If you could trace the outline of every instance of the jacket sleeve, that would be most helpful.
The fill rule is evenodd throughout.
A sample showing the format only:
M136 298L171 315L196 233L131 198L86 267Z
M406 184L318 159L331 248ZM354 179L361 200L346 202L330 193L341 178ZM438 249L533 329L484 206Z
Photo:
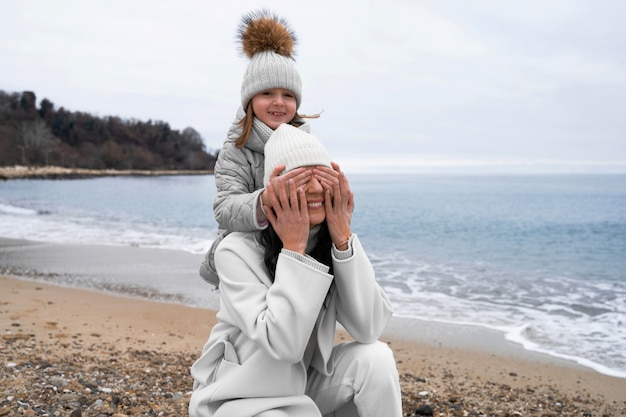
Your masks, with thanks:
M230 231L250 232L265 228L257 223L256 213L259 196L262 191L260 184L256 184L254 168L243 150L236 147L233 142L227 140L219 154L214 169L217 192L213 205L215 218L220 228Z
M337 313L337 319L356 341L363 343L371 343L380 337L393 312L390 301L384 290L376 283L374 270L357 236L353 234L349 242L352 249L352 256L346 259L338 259L333 248L333 263L335 278L335 284L338 292Z
M308 257L307 262L282 252L279 256L274 283L271 283L258 247L241 233L227 235L218 248L215 257L216 265L220 275L220 283L221 309L225 310L233 325L241 329L243 333L271 356L279 360L295 363L302 359L307 344L333 278L325 271L327 267Z

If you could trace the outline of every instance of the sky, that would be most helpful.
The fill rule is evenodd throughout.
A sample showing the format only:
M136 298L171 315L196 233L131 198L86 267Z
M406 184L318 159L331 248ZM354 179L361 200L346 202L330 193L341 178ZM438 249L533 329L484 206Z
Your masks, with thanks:
M244 13L265 7L287 20L299 39L295 49L297 65L303 81L301 114L321 113L321 117L312 121L312 132L324 143L333 158L348 172L588 173L626 172L626 3L622 0L427 0L323 0L307 2L290 1L132 0L0 0L0 89L8 93L30 91L67 110L128 119L163 121L178 131L190 126L201 134L209 151L219 150L239 106L241 82L248 60L241 53L235 32Z

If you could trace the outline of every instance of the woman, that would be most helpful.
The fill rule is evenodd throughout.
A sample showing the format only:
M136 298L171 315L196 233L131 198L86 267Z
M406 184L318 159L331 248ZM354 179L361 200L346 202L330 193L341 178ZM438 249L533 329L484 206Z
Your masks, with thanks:
M215 255L221 302L215 325L200 357L190 369L195 383L190 405L190 416L349 416L402 416L399 380L392 351L378 339L392 314L389 299L376 282L373 269L356 235L350 230L354 199L346 178L315 136L284 123L275 130L265 146L265 182L272 205L264 207L271 227L256 233L233 232L223 240ZM285 165L283 173L303 167L310 171L310 180L303 186L296 186L294 180L283 175L276 178L274 168ZM355 340L333 346L337 321Z

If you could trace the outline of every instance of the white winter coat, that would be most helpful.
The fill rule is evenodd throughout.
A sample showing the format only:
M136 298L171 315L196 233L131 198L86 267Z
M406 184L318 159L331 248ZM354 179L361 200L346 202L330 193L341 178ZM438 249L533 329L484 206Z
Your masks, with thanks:
M217 250L215 259L220 276L220 309L217 315L218 322L214 327L200 357L190 369L194 380L194 390L190 403L190 416L208 416L249 417L268 409L281 408L291 415L320 415L312 401L305 394L307 371L303 359L312 331L316 329L317 343L309 366L328 376L333 372L332 364L328 361L334 342L336 322L340 323L357 342L370 343L378 339L392 314L390 301L376 282L372 266L355 234L350 238L348 251L341 252L332 247L333 276L328 273L329 268L310 257L283 250L278 259L274 283L269 277L263 262L264 249L258 242L258 233L232 233L223 240Z

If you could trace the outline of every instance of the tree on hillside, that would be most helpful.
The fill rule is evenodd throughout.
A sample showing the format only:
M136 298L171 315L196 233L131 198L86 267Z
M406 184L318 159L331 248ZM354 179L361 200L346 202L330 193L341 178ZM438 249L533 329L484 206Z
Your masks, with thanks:
M106 168L125 169L212 170L218 154L207 153L202 137L195 129L188 127L181 131L172 129L167 122L149 120L145 122L134 119L125 120L115 116L98 117L82 112L73 112L61 107L57 110L53 102L45 98L41 100L38 109L35 92L9 93L0 90L0 165L18 164L39 166L48 164L55 165L101 169Z
M40 164L49 165L49 154L54 151L60 142L52 133L47 125L42 119L37 118L32 121L22 121L21 126L21 145L17 145L21 151L22 161L22 165L26 165L28 161L34 161Z

